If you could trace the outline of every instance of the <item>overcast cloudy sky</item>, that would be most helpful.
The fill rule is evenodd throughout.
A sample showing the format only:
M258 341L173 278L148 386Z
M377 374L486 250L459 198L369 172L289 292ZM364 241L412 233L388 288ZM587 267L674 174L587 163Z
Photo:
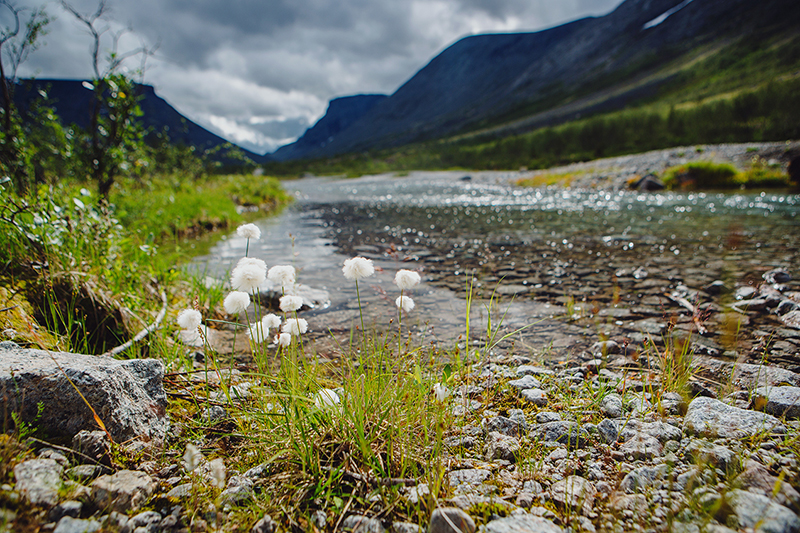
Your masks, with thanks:
M120 41L120 50L159 43L156 55L147 61L144 82L155 86L157 93L190 119L244 147L263 154L293 140L323 115L330 98L361 93L392 93L439 52L463 36L485 32L534 31L589 15L602 15L612 10L622 0L337 0L107 0L110 30L131 29ZM84 28L59 3L30 0L11 0L17 7L44 5L52 20L40 49L34 52L20 70L20 77L59 78L91 78L90 39ZM82 14L96 11L98 0L74 0L70 3ZM132 61L127 66L138 69L138 62ZM7 24L6 9L0 15ZM110 39L103 43L108 51Z

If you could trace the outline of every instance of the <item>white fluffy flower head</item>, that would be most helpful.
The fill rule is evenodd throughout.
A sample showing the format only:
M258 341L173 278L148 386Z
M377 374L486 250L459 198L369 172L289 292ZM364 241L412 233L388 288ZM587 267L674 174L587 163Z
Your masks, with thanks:
M287 265L276 265L269 269L267 276L271 281L283 287L289 287L294 284L296 277L296 272L294 267Z
M449 389L444 385L440 383L436 383L433 387L433 392L435 397L438 402L443 402L450 394Z
M256 258L244 256L237 263L237 267L241 266L250 265L255 266L261 269L266 273L267 271L267 265L263 260Z
M279 303L280 310L286 313L290 313L299 310L302 306L304 301L301 296L285 295L280 298Z
M237 233L240 237L248 239L259 239L261 235L261 231L255 224L249 223L250 224L245 224L237 228Z
M249 263L241 264L241 262L233 271L231 279L231 285L236 291L251 292L256 290L266 281L266 269L256 264Z
M262 325L263 325L269 329L278 328L281 324L281 318L273 313L270 313L263 317L262 321Z
M192 309L185 309L180 312L177 318L177 322L180 327L185 330L195 330L202 324L202 316L199 311Z
M257 344L263 343L268 341L269 337L269 328L265 327L263 321L248 325L248 335L253 342Z
M401 269L396 274L394 282L401 290L407 290L416 286L420 283L421 279L420 275L416 272L405 269Z
M306 333L308 325L306 320L301 318L294 318L286 320L282 327L282 333L288 333L295 336Z
M342 271L346 279L353 281L357 281L368 277L374 275L374 267L371 260L363 257L355 257L345 261Z
M218 488L224 488L226 479L226 469L222 458L216 458L209 463L209 467L211 478L211 484Z
M278 335L276 335L273 342L278 345L285 347L289 346L291 344L292 336L290 333L281 333Z
M413 310L415 306L413 299L405 295L402 295L397 298L395 303L398 308L400 308L407 313Z
M233 291L227 295L223 302L223 306L226 312L231 315L239 314L247 309L250 304L250 297L248 293L239 291Z
M199 449L195 446L190 443L186 445L185 453L183 457L183 466L187 472L191 472L197 468L203 460L203 456Z

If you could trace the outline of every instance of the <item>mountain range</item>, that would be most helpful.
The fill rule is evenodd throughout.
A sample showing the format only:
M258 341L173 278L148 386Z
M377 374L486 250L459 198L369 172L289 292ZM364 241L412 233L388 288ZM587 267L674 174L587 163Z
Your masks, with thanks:
M478 132L504 136L620 108L654 98L699 58L732 49L744 41L757 42L783 35L795 39L800 29L800 2L789 0L626 0L608 15L582 19L539 32L477 35L463 38L440 53L395 92L386 98L358 96L332 101L325 116L294 143L275 152L275 159L324 158L350 153L397 147L413 143Z

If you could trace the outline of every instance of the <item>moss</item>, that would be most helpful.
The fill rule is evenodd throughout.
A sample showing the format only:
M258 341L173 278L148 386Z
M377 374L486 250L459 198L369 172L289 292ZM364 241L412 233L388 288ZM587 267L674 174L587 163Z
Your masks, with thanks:
M0 287L0 340L10 340L22 345L37 347L45 349L54 348L57 344L57 339L45 329L41 328L34 318L34 311L32 306L21 292L10 290L4 287Z
M785 187L789 185L789 176L777 167L770 165L762 159L755 157L744 171L740 171L730 164L706 161L694 162L666 169L662 175L662 180L668 189L716 189Z

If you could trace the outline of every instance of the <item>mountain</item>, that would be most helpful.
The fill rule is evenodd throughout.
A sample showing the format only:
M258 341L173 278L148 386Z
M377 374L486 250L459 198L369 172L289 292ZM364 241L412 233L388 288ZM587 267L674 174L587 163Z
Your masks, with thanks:
M345 130L374 107L378 103L386 99L387 95L377 94L366 94L338 98L331 100L325 114L315 125L310 128L295 142L281 147L271 155L278 161L302 158L304 154L319 148L323 148L329 143L333 141L339 133Z
M54 109L64 125L74 124L85 128L88 124L93 93L89 83L81 80L47 79L34 79L32 80L21 80L15 88L14 99L20 109L28 108L32 99L37 98L44 92L47 96L47 103ZM137 84L137 89L141 95L140 106L143 113L141 120L145 128L158 132L164 131L172 143L194 146L200 150L213 148L229 142L183 116L167 102L156 94L154 87L143 84ZM265 160L264 156L242 149L246 156L255 162L261 162Z
M699 49L712 51L747 40L785 34L789 38L800 30L800 2L793 0L626 0L607 16L586 18L536 33L493 34L465 37L439 54L388 98L382 100L325 144L296 147L291 157L318 158L360 151L393 147L476 131L492 131L502 135L558 123L603 111L618 109L653 97L680 74L680 62L688 64Z

